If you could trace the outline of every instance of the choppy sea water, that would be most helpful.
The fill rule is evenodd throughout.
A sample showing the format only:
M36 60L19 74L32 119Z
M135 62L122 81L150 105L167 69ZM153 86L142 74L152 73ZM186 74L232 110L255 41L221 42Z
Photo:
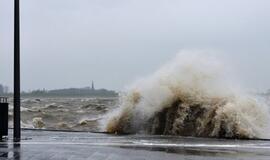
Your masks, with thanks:
M60 98L23 98L21 101L21 124L22 128L48 129L53 130L60 130L83 131L100 131L99 120L101 120L106 114L108 112L116 107L118 103L118 98ZM9 126L12 127L13 123L13 105L11 99L9 110Z
M96 132L103 131L101 128L100 120L107 118L108 114L118 108L119 108L119 97L99 98L89 98L81 97L73 98L67 97L43 98L39 98L31 97L29 98L22 98L21 103L21 122L22 128L40 129L59 130L82 131L87 131ZM12 128L13 126L13 100L9 98L9 127ZM270 96L268 97L263 98L270 106Z

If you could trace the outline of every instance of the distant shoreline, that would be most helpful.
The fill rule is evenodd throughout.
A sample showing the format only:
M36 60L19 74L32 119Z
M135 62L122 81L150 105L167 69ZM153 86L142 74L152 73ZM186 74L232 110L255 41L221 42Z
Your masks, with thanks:
M48 90L42 89L44 90L34 90L30 92L23 92L21 93L21 97L27 97L25 98L31 97L38 98L42 98L65 97L70 98L75 97L73 98L82 97L118 97L119 95L119 93L115 91L111 90L103 89L92 89L88 87L84 87L86 88L70 88L62 89ZM0 96L12 97L13 95L13 93L7 93L9 94L4 94Z

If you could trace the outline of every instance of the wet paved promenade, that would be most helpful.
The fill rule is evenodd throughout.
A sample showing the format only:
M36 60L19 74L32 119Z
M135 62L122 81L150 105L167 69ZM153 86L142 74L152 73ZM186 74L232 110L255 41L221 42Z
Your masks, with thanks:
M119 136L93 133L79 132L65 132L43 131L23 130L22 132L23 140L19 143L13 143L11 139L4 142L0 142L0 160L12 159L23 160L104 160L120 160L124 159L131 160L145 160L149 159L158 160L166 160L193 159L197 160L201 159L205 160L218 159L248 159L256 160L261 159L270 160L270 141L246 140L222 140L214 139L192 138L188 138L168 136L151 136L133 135Z

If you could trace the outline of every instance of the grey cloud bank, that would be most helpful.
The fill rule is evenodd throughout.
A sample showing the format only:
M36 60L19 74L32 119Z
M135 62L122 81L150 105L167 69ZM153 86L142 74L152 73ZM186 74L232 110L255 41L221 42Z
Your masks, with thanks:
M200 1L191 0L187 1L179 0L164 1L160 0L111 0L80 0L76 1L70 0L39 0L26 0L21 2L21 34L22 82L23 90L39 88L55 88L89 86L94 79L97 87L101 87L120 90L135 79L153 72L162 64L173 57L181 49L208 49L217 51L217 56L223 58L228 65L233 68L242 83L249 88L262 90L270 88L270 62L270 45L270 24L269 20L270 10L270 0L238 0L216 1L212 0ZM13 2L8 0L0 0L0 82L12 86L13 32L12 34L13 24L12 18L13 12Z

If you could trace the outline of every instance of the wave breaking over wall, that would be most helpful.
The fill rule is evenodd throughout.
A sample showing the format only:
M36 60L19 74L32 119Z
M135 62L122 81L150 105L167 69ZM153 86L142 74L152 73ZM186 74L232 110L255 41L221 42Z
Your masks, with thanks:
M171 61L162 67L158 71L151 75L134 83L121 98L120 107L112 113L110 113L105 121L104 130L111 133L131 133L154 134L206 137L229 138L269 138L270 124L268 106L260 102L255 98L235 89L235 88L227 79L231 78L225 75L222 68L226 68L216 59L212 57L206 56L202 53L196 53L188 51L184 51L179 54Z

